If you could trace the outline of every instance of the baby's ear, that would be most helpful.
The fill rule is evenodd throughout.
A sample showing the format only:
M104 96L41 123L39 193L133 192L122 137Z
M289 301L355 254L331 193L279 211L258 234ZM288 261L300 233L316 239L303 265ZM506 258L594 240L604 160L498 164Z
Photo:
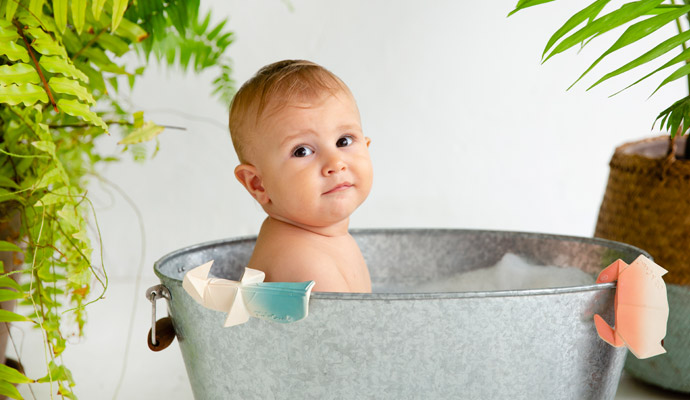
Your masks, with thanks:
M262 179L257 170L254 166L247 164L240 164L235 169L235 175L237 179L246 189L262 206L269 202L268 196L263 186Z

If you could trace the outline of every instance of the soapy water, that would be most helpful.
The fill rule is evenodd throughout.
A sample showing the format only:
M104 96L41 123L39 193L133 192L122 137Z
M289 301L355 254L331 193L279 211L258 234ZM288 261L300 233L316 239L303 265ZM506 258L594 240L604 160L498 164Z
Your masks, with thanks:
M497 265L456 274L438 281L426 282L420 285L420 290L426 292L457 292L511 290L551 288L577 286L594 284L596 280L594 276L575 267L566 267L535 265L512 253L506 253Z

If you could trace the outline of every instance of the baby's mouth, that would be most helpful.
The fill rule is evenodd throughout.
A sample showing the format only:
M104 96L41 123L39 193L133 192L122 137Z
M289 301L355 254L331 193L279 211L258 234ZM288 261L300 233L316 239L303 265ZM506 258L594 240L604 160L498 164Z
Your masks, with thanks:
M339 184L334 187L326 192L322 194L325 195L341 191L346 190L353 186L352 184L348 182L344 182L344 183Z

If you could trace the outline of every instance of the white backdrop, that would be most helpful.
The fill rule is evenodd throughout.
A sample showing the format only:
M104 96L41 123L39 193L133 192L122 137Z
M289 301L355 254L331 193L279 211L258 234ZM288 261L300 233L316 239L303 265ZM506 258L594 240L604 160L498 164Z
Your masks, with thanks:
M584 48L578 57L574 49L540 66L541 52L548 38L583 1L560 1L506 17L517 0L475 1L290 0L295 11L279 0L215 1L202 4L217 19L230 16L229 28L236 32L236 41L230 48L238 86L266 63L288 58L306 58L328 67L349 85L359 104L365 133L372 138L371 151L375 177L371 196L353 216L350 227L439 227L513 230L592 236L608 173L608 162L616 145L653 134L650 128L657 113L684 94L682 79L646 100L655 86L651 82L611 99L606 97L631 81L618 79L585 93L588 84L650 46L649 40L615 54L569 92L564 91L614 39L610 34ZM264 214L234 178L233 169L237 163L227 128L227 109L210 96L213 72L196 77L151 67L131 97L131 102L159 124L186 126L186 132L169 130L160 135L161 149L157 157L142 165L127 161L101 170L104 177L121 187L135 203L143 216L146 232L143 284L135 295L133 285L140 263L141 238L134 210L115 192L95 183L89 193L97 206L106 266L114 285L105 301L92 307L86 340L65 353L79 383L77 394L84 398L106 398L113 391L122 361L132 302L136 300L137 314L129 367L119 398L189 398L189 388L176 344L158 355L148 352L143 340L149 325L150 307L142 291L157 282L151 267L154 261L168 252L203 241L256 233ZM96 356L112 360L95 375L87 360ZM100 144L105 151L119 152L115 135Z

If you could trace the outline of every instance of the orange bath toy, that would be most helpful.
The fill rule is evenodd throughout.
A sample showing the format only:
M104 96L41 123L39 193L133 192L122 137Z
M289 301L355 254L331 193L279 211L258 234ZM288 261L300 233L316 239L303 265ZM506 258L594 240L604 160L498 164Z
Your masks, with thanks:
M610 327L599 314L594 316L595 326L600 337L608 343L616 347L625 346L639 359L649 358L666 352L660 343L666 334L666 329L669 312L666 287L662 277L667 271L641 254L634 262L629 265L619 259L610 265L601 272L596 282L602 283L618 281L615 296L615 328Z

